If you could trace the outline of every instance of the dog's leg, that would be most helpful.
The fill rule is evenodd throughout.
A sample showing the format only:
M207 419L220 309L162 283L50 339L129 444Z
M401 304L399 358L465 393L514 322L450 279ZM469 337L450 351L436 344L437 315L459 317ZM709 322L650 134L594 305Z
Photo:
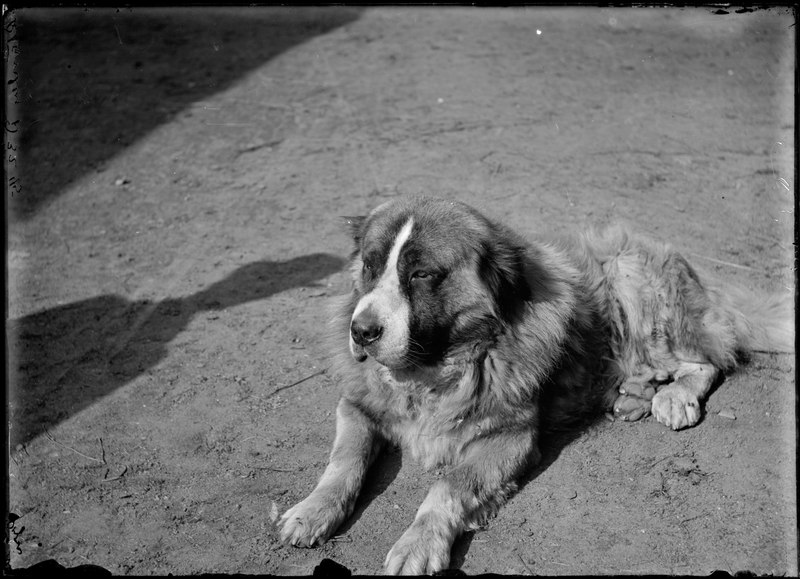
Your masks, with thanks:
M701 414L700 401L705 398L718 374L717 368L707 363L701 363L681 362L674 375L675 381L661 388L652 399L652 414L658 421L675 430L691 426L699 421Z
M384 565L388 575L409 575L430 574L448 567L451 548L458 535L480 521L507 498L516 488L515 480L525 466L540 459L533 432L526 430L513 433L497 434L476 440L465 449L462 460L448 471L445 477L434 485L418 510L414 521L388 553Z
M281 541L295 546L308 547L325 542L344 520L351 514L368 468L378 453L383 442L382 438L377 434L372 421L350 402L343 398L337 408L336 436L328 465L316 487L308 497L287 511L279 521Z

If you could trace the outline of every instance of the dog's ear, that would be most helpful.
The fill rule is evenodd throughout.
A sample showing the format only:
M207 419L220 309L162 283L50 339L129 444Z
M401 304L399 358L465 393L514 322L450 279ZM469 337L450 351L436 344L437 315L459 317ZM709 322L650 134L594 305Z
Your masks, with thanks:
M344 216L341 218L347 229L358 246L363 235L363 227L366 220L366 216Z
M492 295L494 303L498 305L500 316L505 320L510 320L516 315L524 302L530 298L531 291L525 275L526 259L526 248L512 239L501 235L492 240L483 243L483 254L480 261L480 274Z

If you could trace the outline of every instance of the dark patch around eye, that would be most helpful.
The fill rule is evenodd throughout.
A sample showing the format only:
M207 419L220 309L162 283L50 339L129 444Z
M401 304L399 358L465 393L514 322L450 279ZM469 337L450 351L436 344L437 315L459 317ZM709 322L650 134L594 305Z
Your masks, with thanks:
M374 275L373 267L368 263L365 260L362 264L362 277L368 281L372 279Z
M384 266L385 256L381 251L369 250L365 250L362 258L363 262L362 273L365 278L373 278L379 276Z

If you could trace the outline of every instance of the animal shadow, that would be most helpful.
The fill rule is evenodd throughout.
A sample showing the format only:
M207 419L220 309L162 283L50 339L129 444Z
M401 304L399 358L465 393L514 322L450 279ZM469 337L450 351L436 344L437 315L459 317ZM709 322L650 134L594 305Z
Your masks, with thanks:
M197 312L223 309L267 297L294 287L311 286L315 281L340 270L345 262L342 258L324 253L316 253L284 261L259 261L244 265L227 277L192 295L155 302L147 300L131 301L117 295L104 295L41 311L9 322L9 407L10 441L12 449L25 444L51 426L71 416L140 375L163 359L168 351L167 346L187 325Z

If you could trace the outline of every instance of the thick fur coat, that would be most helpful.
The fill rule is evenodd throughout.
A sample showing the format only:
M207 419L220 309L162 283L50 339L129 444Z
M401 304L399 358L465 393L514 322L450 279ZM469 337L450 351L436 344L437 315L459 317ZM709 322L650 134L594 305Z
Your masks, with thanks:
M280 522L283 541L308 547L327 539L352 511L367 469L386 441L398 443L427 467L444 466L446 475L433 486L411 525L384 561L388 574L418 574L447 568L453 541L463 531L480 524L515 491L518 478L540 458L540 429L569 425L594 413L612 410L620 419L635 420L652 413L657 420L674 429L692 426L701 418L701 403L720 372L732 369L742 354L754 350L791 350L794 346L791 297L763 297L756 299L742 291L724 292L706 285L682 256L666 245L635 237L618 228L553 242L529 242L462 203L426 198L413 198L385 203L367 216L348 220L356 247L352 258L353 292L343 300L335 326L335 359L344 390L337 412L337 431L328 467L311 495L285 513Z

